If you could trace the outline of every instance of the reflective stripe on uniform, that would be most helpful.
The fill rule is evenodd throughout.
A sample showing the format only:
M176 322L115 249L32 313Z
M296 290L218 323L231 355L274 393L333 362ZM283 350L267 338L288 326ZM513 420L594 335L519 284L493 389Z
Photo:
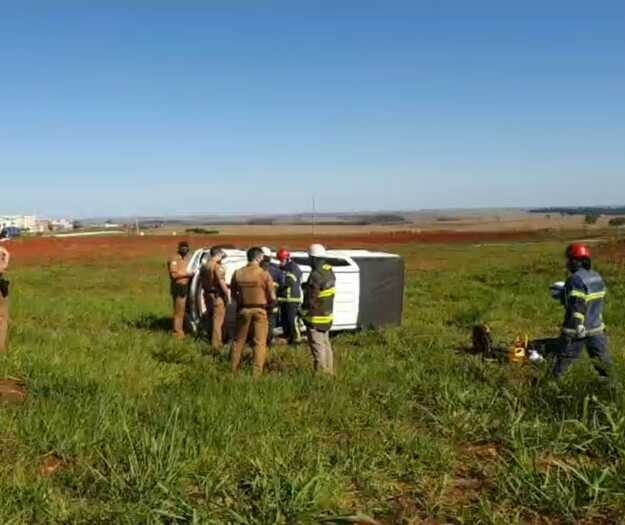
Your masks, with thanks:
M605 324L600 325L602 326L592 329L585 331L585 337L589 337L602 334L605 330ZM577 330L568 328L562 328L562 333L566 335L577 336Z
M581 313L577 312L573 313L573 318L575 318L580 320L583 322L585 319L585 315Z
M606 327L604 323L600 327L588 330L587 329L587 334L590 336L598 335L604 332Z
M321 291L319 294L319 297L322 298L326 298L333 297L336 293L336 288L329 288L329 289Z
M332 323L334 319L334 316L330 315L331 316L309 316L305 317L305 320L310 323L317 324L325 324Z
M301 304L303 299L299 298L287 297L280 297L279 299L278 297L278 302L285 303Z
M570 293L570 297L580 299L586 302L590 302L602 299L606 296L606 291L597 292L593 293L587 294L579 290L572 290Z

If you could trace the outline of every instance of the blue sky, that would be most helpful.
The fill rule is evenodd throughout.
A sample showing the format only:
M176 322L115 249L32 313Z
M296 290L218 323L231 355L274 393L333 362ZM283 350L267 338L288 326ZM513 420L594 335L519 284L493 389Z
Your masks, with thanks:
M466 2L208 1L58 2L4 2L0 4L0 213L21 212L60 215L295 212L308 210L313 193L321 211L503 206L625 204L625 1Z

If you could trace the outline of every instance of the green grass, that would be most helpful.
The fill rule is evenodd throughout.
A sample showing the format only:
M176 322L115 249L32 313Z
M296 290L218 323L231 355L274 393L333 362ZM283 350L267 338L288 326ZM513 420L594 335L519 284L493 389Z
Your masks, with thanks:
M308 351L281 349L272 354L268 375L253 382L249 365L240 377L231 377L226 356L211 357L202 341L175 342L162 326L170 310L162 260L151 259L84 266L15 267L10 276L14 284L11 352L0 360L0 375L24 378L30 393L24 405L0 407L0 520L3 524L96 523L226 523L253 524L346 523L358 514L390 524L409 524L430 517L442 522L514 524L543 519L543 523L616 523L625 512L625 398L620 380L625 370L622 349L625 338L625 284L622 267L598 261L610 287L608 318L618 381L612 388L600 385L586 359L558 385L548 380L543 369L490 363L456 350L469 342L471 325L489 321L497 341L508 342L520 331L540 338L556 334L562 312L548 295L548 284L563 277L560 245L546 244L509 246L403 247L408 263L405 321L400 329L341 336L335 340L339 377L334 381L313 377ZM53 476L42 476L39 470L45 457L55 454L65 463Z

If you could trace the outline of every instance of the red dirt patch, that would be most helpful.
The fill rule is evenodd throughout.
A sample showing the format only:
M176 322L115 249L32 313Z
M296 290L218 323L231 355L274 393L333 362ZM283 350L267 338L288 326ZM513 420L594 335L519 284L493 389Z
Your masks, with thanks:
M38 470L39 475L43 477L51 477L69 465L69 463L59 456L55 454L51 454L44 457L40 466Z
M465 456L470 458L479 462L492 461L499 459L499 446L497 443L489 442L474 444L468 444L463 447L463 449Z
M28 393L24 384L21 380L10 378L0 380L0 403L5 404L14 404L24 402Z
M188 238L193 246L209 246L219 244L247 247L251 245L288 246L294 249L305 249L313 239L311 236L277 234L273 236L230 236L226 235L177 237L169 236L136 236L67 238L37 238L13 240L6 244L16 265L31 264L74 263L138 258L146 256L159 256L166 257L175 252L177 242L183 238ZM367 234L327 235L316 236L314 240L321 242L332 248L373 248L414 243L467 243L513 241L527 241L536 234L531 232L473 232L439 231L422 232L410 231L372 232Z

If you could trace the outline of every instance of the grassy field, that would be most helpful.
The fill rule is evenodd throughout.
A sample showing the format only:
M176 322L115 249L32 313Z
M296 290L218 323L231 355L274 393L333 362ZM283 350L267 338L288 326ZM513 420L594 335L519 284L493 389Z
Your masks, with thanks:
M622 266L599 259L598 266L611 286L607 316L618 378L614 386L600 385L586 359L560 385L548 380L543 369L487 362L457 350L469 343L472 324L489 321L496 339L506 343L521 331L537 337L555 336L562 312L548 295L548 284L563 277L562 244L404 247L398 249L407 259L406 311L402 328L336 337L338 376L335 381L312 377L310 357L305 349L273 352L267 375L255 383L248 367L240 377L231 377L226 356L211 357L202 341L175 342L167 332L169 309L163 259L155 257L81 264L15 267L10 275L14 284L12 352L0 358L0 376L23 378L29 393L25 403L0 407L0 522L4 524L109 523L200 523L267 524L380 522L385 524L450 523L618 523L625 510L625 399L621 382L625 371L622 349L625 341L625 285Z

